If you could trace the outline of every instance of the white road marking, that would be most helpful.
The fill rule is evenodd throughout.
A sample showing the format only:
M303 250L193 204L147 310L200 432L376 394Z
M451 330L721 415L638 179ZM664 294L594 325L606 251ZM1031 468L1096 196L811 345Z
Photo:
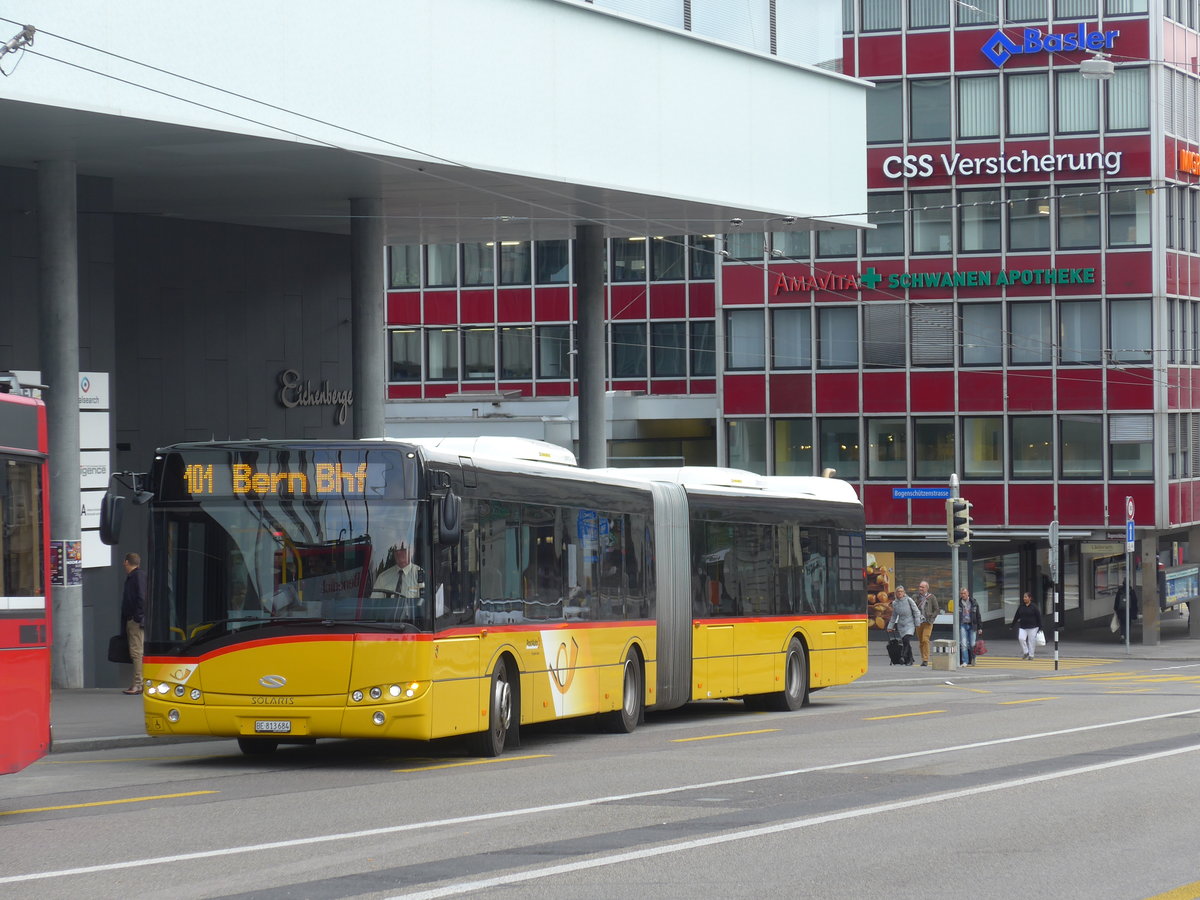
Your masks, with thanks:
M1136 718L916 751L734 778L515 809L355 831L244 845L209 850L0 877L0 884L20 883L79 875L85 875L289 848L488 821L646 798L795 776L984 748L1200 714L1199 708ZM1093 767L1018 781L1006 782L1004 786L1031 783L1048 778L1089 771L1200 749L1199 745L1175 751L1139 757L1135 760L1110 762ZM926 798L907 803L893 804L887 808L897 809L934 801ZM860 812L824 817L823 821L833 821ZM938 795L938 799L969 795L969 791L956 794ZM816 820L802 820L808 824L817 824ZM998 789L994 785L980 791ZM415 896L445 896L431 894Z

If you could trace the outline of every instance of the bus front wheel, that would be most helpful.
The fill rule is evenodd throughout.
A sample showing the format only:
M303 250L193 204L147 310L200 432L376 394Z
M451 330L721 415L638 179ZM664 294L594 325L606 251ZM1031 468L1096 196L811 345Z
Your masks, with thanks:
M488 728L476 735L474 742L477 755L491 758L501 755L508 740L509 731L513 724L514 704L514 694L506 661L500 660L493 671L490 682Z
M793 637L786 654L784 668L784 690L767 696L767 707L774 711L792 711L800 709L808 700L808 676L805 652L800 641Z
M635 653L631 650L624 660L622 675L622 693L621 706L615 711L605 714L603 721L606 730L615 733L630 733L634 731L641 720L644 702L644 694L642 686L642 671Z

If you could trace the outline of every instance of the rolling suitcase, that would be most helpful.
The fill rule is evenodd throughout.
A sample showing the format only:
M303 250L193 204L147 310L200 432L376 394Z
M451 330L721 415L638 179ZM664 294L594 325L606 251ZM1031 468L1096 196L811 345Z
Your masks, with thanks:
M896 638L891 638L887 644L887 649L891 665L904 665L904 646L900 639Z

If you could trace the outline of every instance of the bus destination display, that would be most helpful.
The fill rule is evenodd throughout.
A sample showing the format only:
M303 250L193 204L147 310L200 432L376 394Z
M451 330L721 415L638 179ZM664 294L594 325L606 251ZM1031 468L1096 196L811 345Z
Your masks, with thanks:
M346 498L380 498L405 482L403 464L391 454L368 460L361 454L272 454L247 457L186 454L177 457L164 469L163 498L194 499L228 497L248 499L341 497Z

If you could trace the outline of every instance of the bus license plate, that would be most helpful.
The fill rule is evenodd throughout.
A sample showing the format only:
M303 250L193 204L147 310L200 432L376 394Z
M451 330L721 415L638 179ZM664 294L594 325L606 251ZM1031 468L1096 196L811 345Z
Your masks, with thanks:
M254 724L254 729L256 733L289 733L291 730L291 723L287 720L256 720Z

